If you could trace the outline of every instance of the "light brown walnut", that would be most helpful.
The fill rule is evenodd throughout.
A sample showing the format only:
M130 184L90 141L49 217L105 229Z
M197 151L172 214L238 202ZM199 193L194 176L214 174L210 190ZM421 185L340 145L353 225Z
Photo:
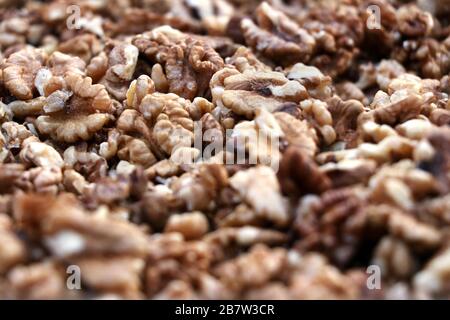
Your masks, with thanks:
M45 62L46 57L45 53L36 49L28 48L24 49L12 54L2 65L3 80L6 87L13 95L22 100L32 99L35 91L34 83L36 75Z
M88 77L83 77L77 74L69 73L64 76L64 82L67 87L53 92L47 97L47 115L39 116L36 121L36 126L40 133L48 135L58 141L69 142L73 142L81 140L88 140L92 135L103 127L112 118L113 104L104 86L97 84L92 84L92 79Z

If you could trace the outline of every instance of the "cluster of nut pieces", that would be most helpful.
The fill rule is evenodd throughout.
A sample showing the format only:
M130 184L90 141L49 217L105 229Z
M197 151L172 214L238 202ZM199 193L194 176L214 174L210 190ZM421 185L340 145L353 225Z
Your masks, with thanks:
M449 1L340 0L257 1L217 0L81 1L58 0L52 1L0 1L0 299L88 299L93 298L150 299L329 299L450 298L450 50ZM72 270L79 270L80 288L68 282ZM75 3L80 8L80 17L69 16L67 7ZM381 9L379 22L368 7ZM370 276L379 276L379 286L370 285Z

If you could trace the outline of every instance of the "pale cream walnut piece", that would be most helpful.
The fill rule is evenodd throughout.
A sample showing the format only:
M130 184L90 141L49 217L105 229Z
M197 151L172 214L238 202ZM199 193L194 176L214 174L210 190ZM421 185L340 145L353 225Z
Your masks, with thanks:
M215 216L214 221L219 228L233 227L254 226L259 226L264 225L264 221L259 217L257 215L251 207L244 203L242 203L231 209L225 209L221 211ZM231 197L232 199L236 192L234 191ZM229 191L229 189L225 189L224 193ZM239 195L237 198L240 199Z
M227 26L229 19L232 17L235 10L231 4L224 0L194 0L185 3L190 11L195 11L198 15L201 21L201 24L207 29L209 34L216 35L223 35Z
M208 232L209 228L208 221L206 217L203 213L199 212L189 212L191 213L176 214L170 216L165 227L165 232L177 232L181 233L186 240L199 239Z
M97 153L87 150L87 144L82 144L77 146L71 146L66 149L63 154L64 162L66 168L71 168L75 167L80 164L94 163L102 159Z
M328 109L333 119L333 126L337 137L336 139L344 143L346 148L351 148L355 146L360 138L357 131L358 129L358 117L365 111L365 107L360 101L352 99L346 101L341 97L334 95L333 97L327 100Z
M146 95L155 92L155 84L151 78L146 75L140 75L137 79L132 81L127 91L126 96L126 102L128 107L132 108L137 109Z
M261 61L256 57L252 50L244 46L239 46L233 55L233 56L226 58L225 63L226 61L227 67L230 65L234 66L238 71L242 73L245 71L251 71L255 72L260 71L268 71L268 72L272 71L272 68Z
M24 126L13 121L6 121L1 126L5 145L10 149L20 149L24 141L28 138L33 137L33 133Z
M174 150L180 147L190 147L194 140L194 120L198 120L205 114L211 112L213 104L203 98L199 97L195 98L192 102L186 99L180 97L175 94L165 94L156 92L151 94L147 94L142 100L137 109L149 124L152 129L152 136L150 139L154 140L160 149L164 151L167 155L171 155Z
M48 144L37 141L35 137L29 137L23 141L23 147L19 155L21 159L24 163L31 163L39 167L57 167L61 168L64 166L64 162L59 152L55 150L52 146L48 145Z
M287 102L298 102L306 98L308 94L304 86L297 81L290 81L282 73L273 71L253 71L247 70L242 73L234 69L229 68L225 68L213 75L210 84L214 105L231 110L237 114L253 119L256 108L260 107L272 112Z
M360 102L364 104L368 104L369 103L369 99L365 96L364 92L356 86L353 82L348 81L344 81L335 85L336 95L340 96L342 100L346 101L349 100L355 100Z
M407 72L401 64L394 60L383 60L376 66L376 81L379 86L381 90L387 90L390 82L394 79Z
M255 212L257 214L268 221L273 223L278 226L286 226L290 219L289 213L287 209L287 203L281 194L280 186L275 173L270 167L262 166L258 166L244 171L240 171L230 178L230 185L243 197L244 201L251 205Z
M108 57L108 66L104 76L100 83L103 84L110 95L117 100L122 101L127 98L127 91L133 76L137 63L139 52L135 46L125 43L110 43L111 48L106 47L109 52Z
M275 112L273 115L278 123L283 133L282 137L282 141L286 142L287 146L294 146L302 150L311 157L315 155L318 150L318 139L317 135L315 131L306 120L299 120L287 113L283 112Z
M388 203L392 202L407 210L413 208L415 199L419 200L437 191L437 183L431 174L423 170L416 168L416 164L410 160L403 160L394 164L382 166L369 180L368 185L371 190L374 200L380 202Z
M107 141L100 143L98 152L100 156L101 156L108 160L115 156L117 154L118 148L118 143L120 136L120 132L116 129L112 129L108 131L108 134Z
M57 51L52 53L48 59L46 66L53 76L63 76L68 72L77 74L81 75L85 75L86 63L81 59L79 57L66 54Z
M13 115L14 115L10 107L4 103L2 102L0 102L0 123L3 123L12 120ZM1 79L1 70L0 72L0 79ZM0 84L1 84L1 80L0 80Z
M140 165L147 168L153 165L157 162L157 158L156 158L147 142L143 139L136 138L131 136L122 134L118 137L117 144L117 156L119 159L128 161L133 164Z
M0 45L4 51L7 47L12 47L25 44L27 41L27 32L30 27L30 19L25 17L13 16L11 17L2 19L0 26ZM3 5L9 5L6 1Z
M390 82L394 79L407 72L406 71L402 64L401 64L395 60L384 60L379 63L375 66L371 63L363 64L360 67L360 76L356 84L359 88L363 90L378 85L382 91L387 91Z
M270 166L276 169L278 168L281 155L279 150L280 146L280 140L284 135L274 115L262 108L257 108L255 111L255 118L251 121L243 121L239 123L234 127L229 141L227 143L232 145L237 152L238 156L248 154L248 159L246 160L252 164L261 164ZM239 162L246 159L238 159Z
M154 93L145 95L136 109L141 112L145 119L153 123L161 113L165 113L171 120L176 120L180 122L187 121L182 119L187 117L191 117L196 120L199 120L202 115L211 111L214 107L212 103L203 98L199 97L195 98L192 102L177 95L172 93L165 94L163 93L156 92ZM183 111L183 117L181 117L179 112Z
M405 122L399 125L395 128L398 133L410 139L420 140L428 136L435 127L431 122L424 118L420 119L412 119Z
M72 143L81 140L87 140L91 138L93 134L99 130L108 122L112 119L113 104L104 86L97 84L93 85L91 78L72 73L69 73L64 76L64 82L68 89L53 91L47 98L47 108L46 115L39 116L36 120L36 126L40 133L48 135L58 141Z
M332 81L331 77L325 75L317 68L313 66L309 66L302 63L297 63L292 66L284 70L288 79L292 80L296 80L300 82L308 91L309 95L314 98L321 99L325 99L331 97L333 90L331 85Z
M167 78L165 74L162 66L158 63L157 63L152 66L151 74L151 78L154 82L156 90L156 91L164 93L167 93L169 90L169 86L170 86Z
M63 173L63 180L62 182L64 186L66 191L72 192L79 195L83 194L84 190L89 187L89 184L83 176L76 171L72 169L66 169Z
M300 106L305 115L306 119L313 123L313 124L326 145L333 143L336 139L336 133L333 127L333 119L326 103L322 101L315 99L308 99L301 102Z
M38 72L45 63L46 57L45 53L37 49L28 47L26 48L14 53L6 59L2 66L3 80L5 87L9 90L11 94L22 100L27 100L32 99L36 90L34 84L35 78Z
M387 91L391 97L391 101L394 102L398 101L404 98L409 95L413 95L413 94L421 96L423 100L430 100L437 99L436 95L440 94L439 93L440 81L433 79L423 79L417 76L410 73L404 73L395 78L390 82L388 86Z
M37 72L34 83L36 88L41 96L46 96L50 92L54 92L54 87L59 85L64 81L63 78L66 73L74 73L83 76L85 75L85 69L86 65L84 61L78 57L74 57L57 51L51 54L47 61L46 66L42 68Z
M360 130L361 135L360 140L367 140L372 141L378 143L387 137L392 136L398 136L397 132L390 126L385 124L379 124L373 121L367 121L362 124Z
M153 180L157 178L163 178L163 179L178 175L182 173L183 172L179 165L173 161L169 159L165 159L158 162L145 170L145 174L149 180Z
M24 101L22 100L17 100L10 103L7 106L10 111L14 116L19 118L29 116L35 116L41 114L45 106L46 98L42 96L29 100Z
M121 114L116 123L116 128L118 129L119 135L117 138L117 154L120 159L134 162L145 166L146 167L155 163L157 158L163 158L163 152L153 137L152 130L142 115L138 111L131 109L126 109Z
M417 146L417 142L406 138L393 135L395 136L389 136L387 137L377 144L369 143L364 143L360 144L356 150L350 150L349 153L351 156L351 151L355 151L357 156L361 158L373 159L379 163L390 162L397 159L413 158L414 151L416 146Z
M221 189L228 185L228 174L224 166L217 164L202 164L199 167L192 171L184 174L170 183L170 187L175 197L183 202L188 211L200 210L199 211L212 209L216 206L215 201Z
M268 245L278 245L286 243L287 239L286 235L279 231L269 229L265 229L251 226L244 226L240 227L224 227L209 233L204 237L204 241L212 245L221 247L224 252L234 246L241 247L250 247L256 244L260 243Z
M377 170L377 165L376 161L369 159L345 159L338 162L329 162L321 166L320 169L331 179L333 187L339 187L348 186L357 183L366 183L369 179Z
M116 172L118 175L127 176L131 175L134 171L138 169L138 167L126 161L122 160L117 164L116 168Z
M194 168L195 165L200 156L201 152L202 151L196 148L186 147L179 147L173 152L169 160L170 161L179 166L184 170L188 172L189 168Z
M386 101L377 100L376 97L372 103L374 109L363 113L358 117L358 125L360 130L365 130L364 125L369 122L374 122L380 125L394 126L415 118L419 117L424 102L422 96L408 92L404 97L402 92L402 95L398 101L394 96L388 97L386 95Z

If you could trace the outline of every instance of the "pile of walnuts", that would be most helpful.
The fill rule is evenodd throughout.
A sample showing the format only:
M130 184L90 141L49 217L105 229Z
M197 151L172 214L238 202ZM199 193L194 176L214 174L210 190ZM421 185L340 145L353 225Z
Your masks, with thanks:
M450 299L450 48L449 1L345 0L242 1L232 0L138 0L88 1L57 0L51 1L0 1L0 299ZM68 282L73 269L79 270L80 287ZM379 286L371 286L372 270L379 270ZM78 5L79 14L66 9Z

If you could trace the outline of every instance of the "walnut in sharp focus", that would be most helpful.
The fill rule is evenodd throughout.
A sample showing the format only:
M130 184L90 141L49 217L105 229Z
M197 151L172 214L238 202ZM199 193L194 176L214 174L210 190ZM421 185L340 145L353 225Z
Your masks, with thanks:
M166 94L155 92L144 96L136 108L143 116L151 128L152 136L150 139L155 141L163 152L170 155L178 148L183 147L190 147L194 140L194 120L200 120L203 114L210 113L214 105L203 98L197 97L192 102L177 95L172 93Z
M68 142L73 142L90 139L94 133L101 129L106 123L112 119L113 104L104 86L97 84L93 85L91 78L72 73L67 73L64 77L63 87L57 88L47 96L47 104L44 108L46 115L39 116L36 120L36 126L40 133L48 135L57 141Z
M209 81L214 73L222 68L224 64L223 60L215 50L204 41L189 36L167 26L153 30L140 36L134 38L133 43L138 49L154 62L162 65L169 84L169 91L187 99L192 100L197 96L208 96L209 85Z
M308 93L311 97L319 99L325 99L331 96L333 90L331 84L332 80L330 76L325 75L317 68L313 66L306 65L302 63L297 63L292 66L284 70L288 79L292 80L296 80L300 82L308 91Z
M123 43L114 44L113 42L107 58L107 68L104 76L100 83L103 84L110 95L117 100L122 101L126 98L126 94L136 68L139 52L137 48L131 44Z
M40 95L45 96L54 91L56 87L62 86L63 78L66 73L72 73L84 76L85 74L85 69L86 65L84 61L78 57L75 57L56 51L49 56L46 65L37 72L34 83Z
M247 70L242 73L234 69L229 68L225 68L214 74L211 80L211 90L214 103L220 107L228 109L239 115L249 118L253 118L256 108L260 107L272 112L281 107L285 102L298 102L306 98L308 94L304 86L298 82L288 80L282 73L273 71L255 71Z

